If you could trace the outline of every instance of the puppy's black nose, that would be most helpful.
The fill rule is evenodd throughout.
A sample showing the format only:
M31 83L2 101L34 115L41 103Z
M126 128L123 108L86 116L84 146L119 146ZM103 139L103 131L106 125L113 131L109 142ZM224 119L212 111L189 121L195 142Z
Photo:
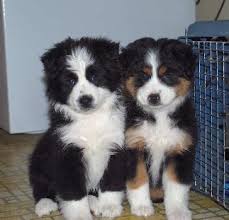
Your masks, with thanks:
M148 101L150 105L159 105L160 103L160 95L157 93L153 94L153 93L148 96Z
M92 107L93 97L90 95L84 95L79 98L79 102L81 106L82 107L86 109L87 109Z

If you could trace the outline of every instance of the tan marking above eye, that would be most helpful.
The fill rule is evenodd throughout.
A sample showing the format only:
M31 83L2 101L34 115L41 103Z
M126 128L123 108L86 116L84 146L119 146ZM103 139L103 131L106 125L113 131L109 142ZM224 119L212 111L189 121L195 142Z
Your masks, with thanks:
M160 77L161 76L162 76L166 74L167 68L166 66L162 65L159 69L158 73Z
M165 172L166 172L168 178L173 181L175 182L179 182L176 171L176 167L174 162L170 162L167 167Z
M148 66L146 66L143 68L143 72L147 75L151 76L152 74L152 67Z

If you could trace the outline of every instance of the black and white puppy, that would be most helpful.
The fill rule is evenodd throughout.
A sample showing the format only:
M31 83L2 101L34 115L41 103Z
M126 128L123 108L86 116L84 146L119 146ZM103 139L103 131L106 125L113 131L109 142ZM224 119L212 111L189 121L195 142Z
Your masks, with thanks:
M57 44L43 55L41 59L44 66L46 89L49 105L50 127L41 139L33 152L30 163L30 180L36 205L35 210L40 217L58 209L58 202L62 213L67 220L92 220L90 208L98 215L113 217L120 215L122 208L123 191L125 187L125 161L123 157L125 109L120 96L121 75L119 61L119 44L105 39L82 38L78 41L69 38ZM91 190L98 190L98 199L88 196Z
M156 40L149 38L144 38L135 41L123 49L120 59L126 74L125 84L127 113L127 117L126 144L131 151L136 153L136 161L134 167L132 176L127 183L127 194L133 214L146 216L153 215L154 211L151 200L159 200L164 197L167 216L169 220L191 220L191 213L188 208L188 195L192 181L194 156L196 139L196 126L193 107L190 93L192 89L193 79L193 75L195 67L195 57L189 46L176 40L162 39Z

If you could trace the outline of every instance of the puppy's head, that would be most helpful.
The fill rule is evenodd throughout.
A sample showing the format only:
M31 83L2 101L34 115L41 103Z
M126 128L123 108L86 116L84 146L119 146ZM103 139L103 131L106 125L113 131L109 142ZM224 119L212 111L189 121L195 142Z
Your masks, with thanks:
M120 60L125 72L125 87L127 92L136 100L139 105L148 110L159 109L169 105L177 98L187 96L192 87L194 68L195 70L195 58L191 48L187 45L176 40L161 39L157 41L150 38L142 38L128 45L122 52L120 56Z
M98 108L104 103L109 96L117 90L120 85L120 71L118 59L119 51L119 44L102 38L97 39L89 38L82 38L79 40L74 40L69 38L57 44L45 53L41 58L44 67L47 96L51 102L68 105L72 109L78 112L85 113Z

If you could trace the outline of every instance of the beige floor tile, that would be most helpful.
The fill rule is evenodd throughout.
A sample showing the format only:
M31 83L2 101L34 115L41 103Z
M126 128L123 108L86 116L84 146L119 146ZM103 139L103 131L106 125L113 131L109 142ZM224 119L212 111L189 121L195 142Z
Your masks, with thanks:
M38 139L40 135L9 135L1 130L0 131L0 220L40 220L38 219L47 220L63 220L63 218L58 211L50 215L43 218L38 218L34 212L34 203L32 197L27 174L28 157L32 150L34 145ZM227 219L229 220L229 212L205 196L195 192L192 192L190 196L190 207L193 213L193 219L216 220ZM164 204L154 204L156 214L147 218L134 216L130 214L129 207L125 201L125 206L121 217L115 219L118 220L166 220L165 215ZM105 220L105 218L93 218L96 220Z

